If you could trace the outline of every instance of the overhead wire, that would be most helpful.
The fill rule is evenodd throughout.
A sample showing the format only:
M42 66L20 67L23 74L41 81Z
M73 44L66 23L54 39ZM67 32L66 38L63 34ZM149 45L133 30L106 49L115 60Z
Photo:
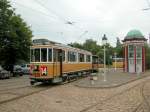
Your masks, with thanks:
M15 4L20 6L26 9L28 8L32 10L33 11L37 12L44 15L45 16L52 19L51 17L52 17L50 14L47 14L41 11L35 9L27 6L15 1L12 1L12 3L16 3ZM53 18L53 19L54 19L55 18Z
M52 10L48 8L42 3L37 0L34 0L35 2L45 9L48 13L48 14L43 12L30 7L24 5L15 1L12 2L15 3L25 8L27 8L25 7L29 8L34 11L39 12L41 13L39 14L42 14L47 17L53 19L51 18L55 19L51 14L55 15L60 21L66 22L67 25L67 22L72 22L70 21L66 21L68 20L63 17L59 15L55 12ZM84 30L84 32L78 37L80 38L84 36L82 35L84 35L89 32L86 30ZM72 26L78 29L83 30L83 29L74 25L75 24L69 24ZM52 21L51 22L48 18L48 22L51 23ZM62 34L63 36L63 33Z
M24 8L28 10L29 9L30 9L35 12L39 13L47 17L47 18L51 18L46 20L48 21L47 22L50 24L53 22L49 19L53 19L50 17L53 17L49 14L47 14L41 11L35 9L22 4L15 1L11 1L11 3L15 3L15 4ZM35 24L40 27L42 26L37 24ZM41 17L41 16L40 15L40 17Z
M49 11L60 19L61 21L66 22L67 25L67 22L73 23L75 23L67 20L69 19L66 19L63 17L57 14L57 13L50 9L46 7L43 3L38 0L34 0L34 1L43 7L47 10ZM84 30L82 28L78 27L73 24L70 24L70 25L79 29Z
M46 10L50 12L56 16L61 20L66 21L64 18L57 14L55 14L57 13L52 10L48 8L41 2L37 0L33 0L42 7L46 9Z

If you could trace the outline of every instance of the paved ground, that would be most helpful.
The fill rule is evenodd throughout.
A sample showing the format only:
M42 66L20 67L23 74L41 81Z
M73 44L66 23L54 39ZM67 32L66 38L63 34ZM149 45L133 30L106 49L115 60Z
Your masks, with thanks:
M95 74L97 76L93 76L85 78L75 83L76 86L81 87L85 87L98 88L102 88L115 87L120 86L126 83L128 83L135 80L145 77L150 75L149 72L147 72L139 74L131 74L125 73L121 70L115 72L112 68L111 70L108 71L105 76L104 75L103 73L99 73ZM96 77L96 80L91 80L91 79L95 78L93 77ZM105 77L106 81L104 81L104 77Z
M29 75L23 75L25 76L17 77L13 77L9 79L1 80L0 81L0 104L11 101L12 100L18 99L19 98L24 97L37 92L44 90L51 87L50 85L46 85L38 84L35 86L30 86L30 82Z
M124 85L119 87L106 89L105 88L101 89L95 88L81 88L73 85L77 82L56 86L42 86L40 85L33 87L29 85L29 80L27 76L25 76L25 77L6 80L0 80L0 112L150 112L149 110L150 98L150 77L146 77ZM5 94L2 93L5 92ZM9 98L10 100L7 99Z

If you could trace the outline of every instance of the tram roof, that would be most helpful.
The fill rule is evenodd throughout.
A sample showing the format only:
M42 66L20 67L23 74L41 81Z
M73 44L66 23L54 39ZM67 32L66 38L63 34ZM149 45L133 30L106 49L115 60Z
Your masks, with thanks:
M63 47L61 48L71 49L83 52L90 54L93 54L91 52L81 49L69 46L70 45L67 45L60 43L48 40L49 39L35 39L32 41L32 45L35 46L47 46L51 45L57 47Z

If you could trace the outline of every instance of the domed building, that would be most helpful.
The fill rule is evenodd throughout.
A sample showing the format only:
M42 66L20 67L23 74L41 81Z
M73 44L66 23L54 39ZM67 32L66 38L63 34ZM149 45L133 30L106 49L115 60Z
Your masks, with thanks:
M139 30L132 30L128 32L123 41L124 55L124 70L125 72L134 73L138 73L145 72L145 49L144 44L145 44L147 40Z

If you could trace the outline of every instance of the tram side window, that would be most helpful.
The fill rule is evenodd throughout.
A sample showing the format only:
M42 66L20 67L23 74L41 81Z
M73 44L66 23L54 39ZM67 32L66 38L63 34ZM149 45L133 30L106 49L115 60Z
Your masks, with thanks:
M79 53L79 62L84 62L85 58L84 54Z
M55 49L53 49L53 61L56 62L58 61L58 51Z
M41 48L41 61L43 62L47 62L47 48Z
M35 49L34 53L35 61L36 62L40 62L40 49Z
M54 49L53 52L53 56L54 60L53 58L54 62L59 62L60 61L60 57L61 55L58 49ZM65 52L66 51L62 50L62 61L65 61Z
M65 59L65 51L63 49L62 54L62 60L64 63Z
M52 62L52 49L48 49L48 61L51 62Z
M94 64L98 64L98 57L92 56L92 63Z
M77 58L77 55L76 54L78 53L69 51L68 54L68 61L71 62L76 62Z
M90 55L86 55L86 62L91 62L91 56Z

